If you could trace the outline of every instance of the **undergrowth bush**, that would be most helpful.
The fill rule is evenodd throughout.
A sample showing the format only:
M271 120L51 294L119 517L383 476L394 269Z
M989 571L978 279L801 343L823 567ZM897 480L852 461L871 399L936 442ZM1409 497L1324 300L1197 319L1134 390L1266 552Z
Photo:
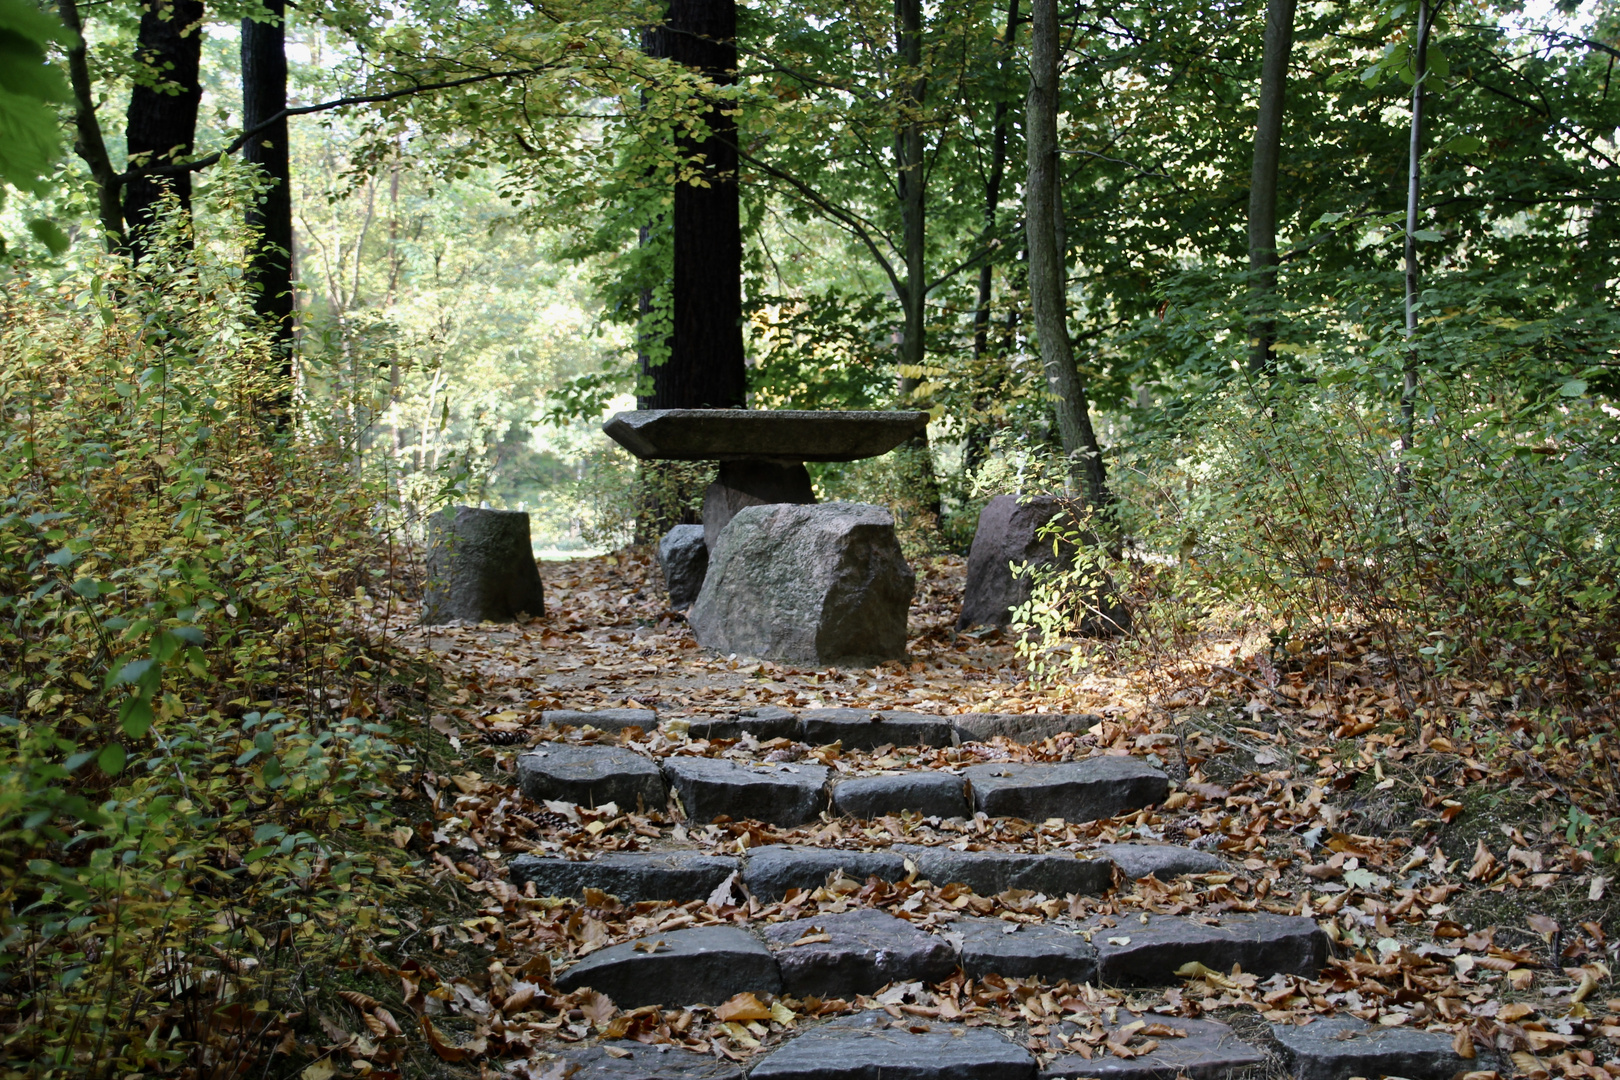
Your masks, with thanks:
M0 283L0 661L0 1021L1 1077L88 1077L140 1072L193 1076L260 1075L301 1006L303 972L339 961L378 916L370 884L406 887L375 839L388 827L388 784L411 767L411 753L376 714L389 660L347 617L385 557L377 529L383 504L332 446L280 429L262 406L278 397L268 340L255 323L239 237L200 239L195 250L172 228L138 272L111 257L56 279L17 272Z
M1235 377L1161 409L1115 452L1110 478L1127 547L1121 560L1095 550L1074 575L1048 574L1029 615L1038 632L1025 648L1039 673L1052 677L1090 663L1096 647L1065 641L1062 595L1099 565L1123 581L1137 613L1128 647L1161 657L1184 651L1217 620L1265 630L1278 646L1320 645L1346 633L1369 634L1405 685L1426 697L1450 679L1479 680L1510 706L1595 717L1613 690L1620 625L1620 410L1590 393L1582 371L1559 370L1548 357L1572 352L1558 323L1510 323L1516 338L1486 308L1433 319L1421 343L1422 376L1409 449L1401 450L1400 367L1409 350L1398 328L1368 338L1325 338L1314 360L1259 386Z

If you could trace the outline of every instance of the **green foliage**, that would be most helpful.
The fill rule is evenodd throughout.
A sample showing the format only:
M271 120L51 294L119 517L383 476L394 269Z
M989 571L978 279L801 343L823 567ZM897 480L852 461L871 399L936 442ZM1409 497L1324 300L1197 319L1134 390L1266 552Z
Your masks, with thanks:
M69 36L60 22L25 0L0 0L0 202L4 202L4 184L35 194L44 193L61 153L55 105L70 98L60 73L46 63L46 47ZM28 222L30 232L51 250L58 253L67 247L66 238L58 226L42 218ZM5 242L0 238L0 255L5 253Z
M56 281L13 277L0 288L0 405L6 448L0 459L0 751L0 1021L7 1028L7 1076L94 1076L255 1063L270 1049L256 1034L284 1021L304 970L352 957L356 927L378 923L373 901L361 886L374 879L402 887L374 839L388 823L389 786L412 768L412 752L378 715L389 658L358 626L367 590L387 587L368 567L385 564L377 494L361 485L339 447L276 433L259 411L277 392L270 344L254 318L239 237L202 236L194 248L171 226L138 274L111 257Z

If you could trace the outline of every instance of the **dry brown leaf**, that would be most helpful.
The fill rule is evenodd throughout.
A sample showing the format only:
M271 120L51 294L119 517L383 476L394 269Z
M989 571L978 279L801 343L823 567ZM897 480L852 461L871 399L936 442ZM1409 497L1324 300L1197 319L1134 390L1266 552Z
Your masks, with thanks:
M772 1010L761 1002L753 993L745 992L737 994L715 1009L715 1017L723 1022L740 1021L758 1021L772 1019Z
M1486 880L1495 876L1499 866L1498 861L1485 844L1481 837L1477 842L1474 860L1468 875L1469 880L1476 881Z
M336 996L360 1010L364 1013L368 1013L379 1006L380 1002L368 995L357 991L347 990L337 991Z

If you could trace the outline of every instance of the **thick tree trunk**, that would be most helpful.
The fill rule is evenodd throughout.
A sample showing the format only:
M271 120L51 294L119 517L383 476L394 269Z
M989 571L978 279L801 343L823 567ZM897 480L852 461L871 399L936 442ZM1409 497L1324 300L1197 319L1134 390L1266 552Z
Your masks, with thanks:
M742 336L741 275L742 256L735 118L724 115L717 103L703 114L710 135L702 140L682 139L678 148L682 157L698 170L703 184L677 183L672 210L673 231L672 330L669 357L651 370L654 391L648 404L653 408L742 407L746 402L746 374ZM736 84L736 10L734 0L670 0L667 23L654 32L655 52L698 70L717 87Z
M109 251L121 250L125 243L124 220L121 202L123 178L112 166L95 108L94 89L89 70L83 24L76 0L59 0L58 11L73 36L72 44L66 50L70 79L74 97L75 151L88 166L96 186L98 219Z
M1282 125L1289 58L1291 50L1296 0L1268 0L1266 25L1263 42L1262 79L1254 145L1249 204L1249 261L1251 276L1251 370L1259 373L1270 369L1274 362L1275 308L1279 261L1277 249L1277 193Z
M1054 406L1058 428L1074 486L1081 489L1093 511L1104 511L1109 502L1104 463L1091 421L1087 393L1079 373L1067 327L1066 294L1066 259L1062 235L1061 174L1057 142L1059 31L1056 0L1033 0L1030 81L1025 128L1028 152L1026 187L1026 219L1031 307L1037 340Z
M141 165L162 165L189 156L193 149L201 91L199 76L204 7L200 0L144 0L135 56L144 73L132 90L127 119L126 142L132 172ZM162 177L133 173L124 184L123 216L129 231L129 251L138 262L148 249L144 234L165 188L173 188L183 210L190 208L191 175L185 172Z
M290 407L294 303L292 254L293 236L288 122L284 116L243 147L243 158L263 169L272 184L258 203L247 208L246 223L260 231L251 258L251 272L258 289L256 312L274 327L277 366L287 388L279 405ZM250 129L270 120L287 108L287 66L285 50L285 0L263 0L277 22L242 20L240 50L245 128Z
M1428 0L1418 0L1416 41L1411 53L1414 73L1409 138L1409 177L1404 249L1405 263L1405 333L1409 341L1416 334L1419 291L1419 272L1416 235L1419 225L1421 186L1421 152L1427 66L1426 55L1434 15ZM1417 378L1416 358L1409 345L1403 373L1401 450L1405 452L1413 448ZM1403 492L1410 484L1404 462L1400 474L1400 485Z

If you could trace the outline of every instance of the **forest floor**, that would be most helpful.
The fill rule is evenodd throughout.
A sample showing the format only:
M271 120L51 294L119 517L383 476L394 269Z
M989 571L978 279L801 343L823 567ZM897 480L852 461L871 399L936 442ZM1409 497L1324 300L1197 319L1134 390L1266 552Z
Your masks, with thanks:
M697 647L682 617L664 609L662 581L650 553L634 552L544 566L547 615L520 625L423 629L409 604L372 607L371 628L418 657L436 685L419 712L423 770L401 791L393 843L417 863L424 884L383 913L368 963L319 1021L329 1040L305 1080L372 1073L561 1076L545 1048L626 1036L742 1059L775 1046L805 1017L864 1007L1013 1028L1037 1054L1060 1014L1151 1002L1172 1015L1208 1013L1261 1040L1268 1022L1345 1011L1377 1024L1449 1031L1464 1058L1497 1047L1503 1073L1620 1078L1620 998L1609 999L1616 944L1614 868L1573 843L1572 822L1614 796L1605 746L1565 746L1516 724L1501 687L1454 682L1417 701L1395 684L1390 662L1353 637L1290 653L1259 639L1211 633L1196 649L1168 660L1087 673L1059 687L1033 686L1004 635L954 633L965 565L955 556L920 561L907 662L860 670L814 669L714 656ZM661 722L755 705L861 707L929 712L1092 713L1087 730L1026 746L997 739L972 760L1060 761L1110 750L1149 755L1176 783L1163 806L1125 819L1079 824L968 821L965 839L1006 849L1077 850L1122 837L1156 837L1219 851L1234 873L1122 884L1104 897L1051 898L1017 892L970 900L973 911L1017 921L1162 912L1267 911L1315 916L1336 953L1320 979L1199 971L1171 990L1131 992L994 980L894 988L867 1001L731 1003L713 1008L623 1010L589 989L564 995L548 982L556 965L611 944L692 924L772 920L864 902L920 919L949 920L970 901L947 889L875 882L823 889L789 910L730 892L703 903L622 903L601 894L568 901L526 895L508 883L502 863L524 850L571 854L678 843L729 852L771 841L881 848L899 839L939 842L951 826L888 818L858 826L828 820L792 830L741 821L697 827L660 812L606 814L525 800L514 787L515 760L525 747L548 739L627 742L648 753L726 754L730 748L632 729L622 735L543 726L545 709L656 708ZM959 761L968 749L847 751L829 747L798 750L837 768L907 764L933 754ZM405 724L419 706L385 699L381 710ZM405 1034L393 1017L415 1013L422 1035Z

